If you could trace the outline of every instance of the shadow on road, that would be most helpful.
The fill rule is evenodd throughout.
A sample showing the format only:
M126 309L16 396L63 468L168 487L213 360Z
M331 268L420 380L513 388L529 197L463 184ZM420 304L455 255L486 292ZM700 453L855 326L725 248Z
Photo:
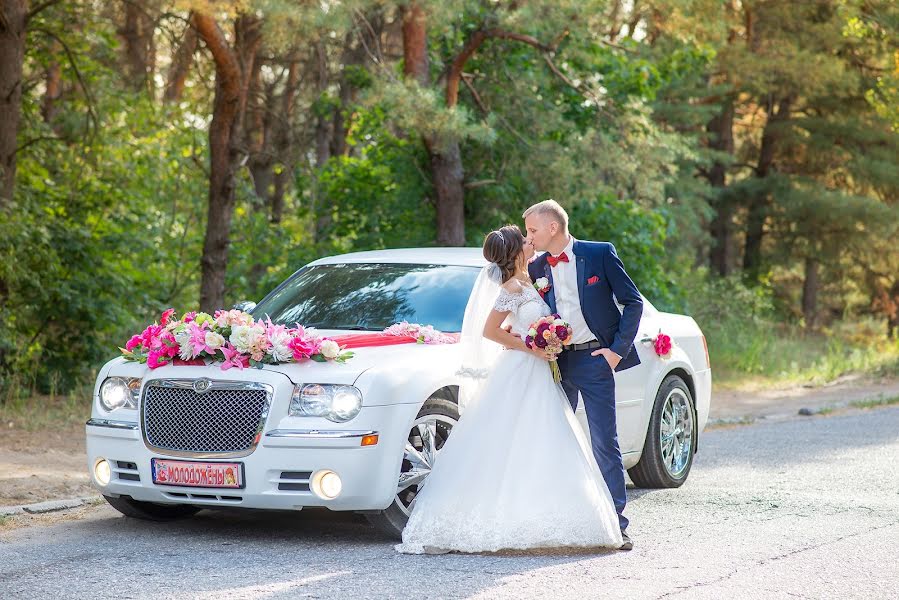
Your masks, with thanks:
M31 544L19 539L22 549L0 574L27 586L53 576L46 568L76 554L79 562L94 564L114 563L128 556L129 573L136 578L118 582L122 594L153 595L153 590L141 587L161 573L176 575L165 592L201 598L294 597L298 591L318 597L364 596L371 597L409 598L405 592L428 581L440 581L438 596L467 597L501 585L506 577L528 576L530 571L587 560L608 560L620 553L605 549L491 553L480 555L453 554L434 556L409 556L394 552L395 541L368 524L362 515L314 509L300 511L204 510L193 517L171 522L148 522L124 517L103 505L89 518L57 525L53 534ZM72 597L82 597L83 590L71 589Z

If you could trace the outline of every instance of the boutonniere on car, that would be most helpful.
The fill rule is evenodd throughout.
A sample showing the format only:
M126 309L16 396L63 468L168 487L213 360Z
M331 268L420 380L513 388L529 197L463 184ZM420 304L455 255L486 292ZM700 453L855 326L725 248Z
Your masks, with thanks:
M655 353L661 358L665 360L670 359L673 346L672 338L668 335L661 332L661 329L655 337L651 337L647 335L640 340L643 344L652 344Z
M664 359L667 359L671 357L672 343L670 336L659 331L658 335L653 339L653 346L657 355Z
M541 297L545 297L545 295L552 287L547 277L542 277L537 279L534 283L535 288L541 296Z

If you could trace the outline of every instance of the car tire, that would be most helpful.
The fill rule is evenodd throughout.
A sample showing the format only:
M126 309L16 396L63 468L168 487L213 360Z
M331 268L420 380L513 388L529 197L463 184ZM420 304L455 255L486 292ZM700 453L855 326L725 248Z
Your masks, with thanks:
M104 499L114 508L125 516L144 520L159 521L169 521L192 516L201 509L197 507L189 505L160 504L135 500L128 496L113 497L104 495Z
M627 472L636 486L642 488L679 488L686 480L690 471L696 447L696 439L697 433L695 404L689 388L681 377L670 374L662 383L656 396L641 457L638 463Z
M425 465L417 462L416 458L410 459L409 445L413 446L415 450L420 452L419 456L430 461L438 450L442 447L459 417L458 405L454 401L438 396L432 396L422 406L410 430L397 487L397 493L392 504L385 510L365 514L368 521L377 528L394 539L401 539L403 530L407 522L419 488L418 484L409 484L405 487L400 486L412 480L419 480L423 483L430 471L431 463ZM434 444L422 439L427 436L421 434L422 428L428 429L432 422L436 433ZM433 450L425 450L429 445Z

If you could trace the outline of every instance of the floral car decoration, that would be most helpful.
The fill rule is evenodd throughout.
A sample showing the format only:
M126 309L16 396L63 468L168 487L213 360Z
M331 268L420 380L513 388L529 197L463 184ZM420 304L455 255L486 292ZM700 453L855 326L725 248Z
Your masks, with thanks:
M419 324L409 323L405 321L390 326L384 330L384 334L389 335L402 337L407 336L415 338L416 343L433 345L434 344L452 344L458 342L458 335L444 333L429 325L423 326Z
M672 341L670 337L660 331L656 337L652 341L654 350L658 356L664 359L670 358L672 347Z
M159 322L148 326L141 334L133 335L121 351L125 360L146 363L151 370L169 364L205 364L206 360L221 362L222 371L235 367L241 370L250 366L260 368L265 364L276 364L311 360L319 362L345 362L353 357L353 353L346 351L333 339L322 337L298 324L292 328L272 323L270 319L257 321L248 313L238 310L219 310L212 315L202 312L188 312L178 319L173 308L162 313Z

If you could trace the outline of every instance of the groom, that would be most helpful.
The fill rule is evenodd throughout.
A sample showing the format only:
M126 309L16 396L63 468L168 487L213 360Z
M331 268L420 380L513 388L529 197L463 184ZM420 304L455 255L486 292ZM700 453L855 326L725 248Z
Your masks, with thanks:
M642 314L642 298L610 242L577 241L568 233L568 214L555 200L546 200L530 207L523 214L528 239L538 252L544 252L529 265L529 276L535 281L544 277L550 282L543 297L552 310L570 323L573 330L573 342L558 358L563 386L573 409L577 408L579 391L584 399L593 452L616 507L623 539L622 550L632 550L633 544L626 532L628 520L623 514L626 498L623 462L618 442L613 371L619 371L638 365L640 361L633 344ZM619 311L615 298L624 308Z

